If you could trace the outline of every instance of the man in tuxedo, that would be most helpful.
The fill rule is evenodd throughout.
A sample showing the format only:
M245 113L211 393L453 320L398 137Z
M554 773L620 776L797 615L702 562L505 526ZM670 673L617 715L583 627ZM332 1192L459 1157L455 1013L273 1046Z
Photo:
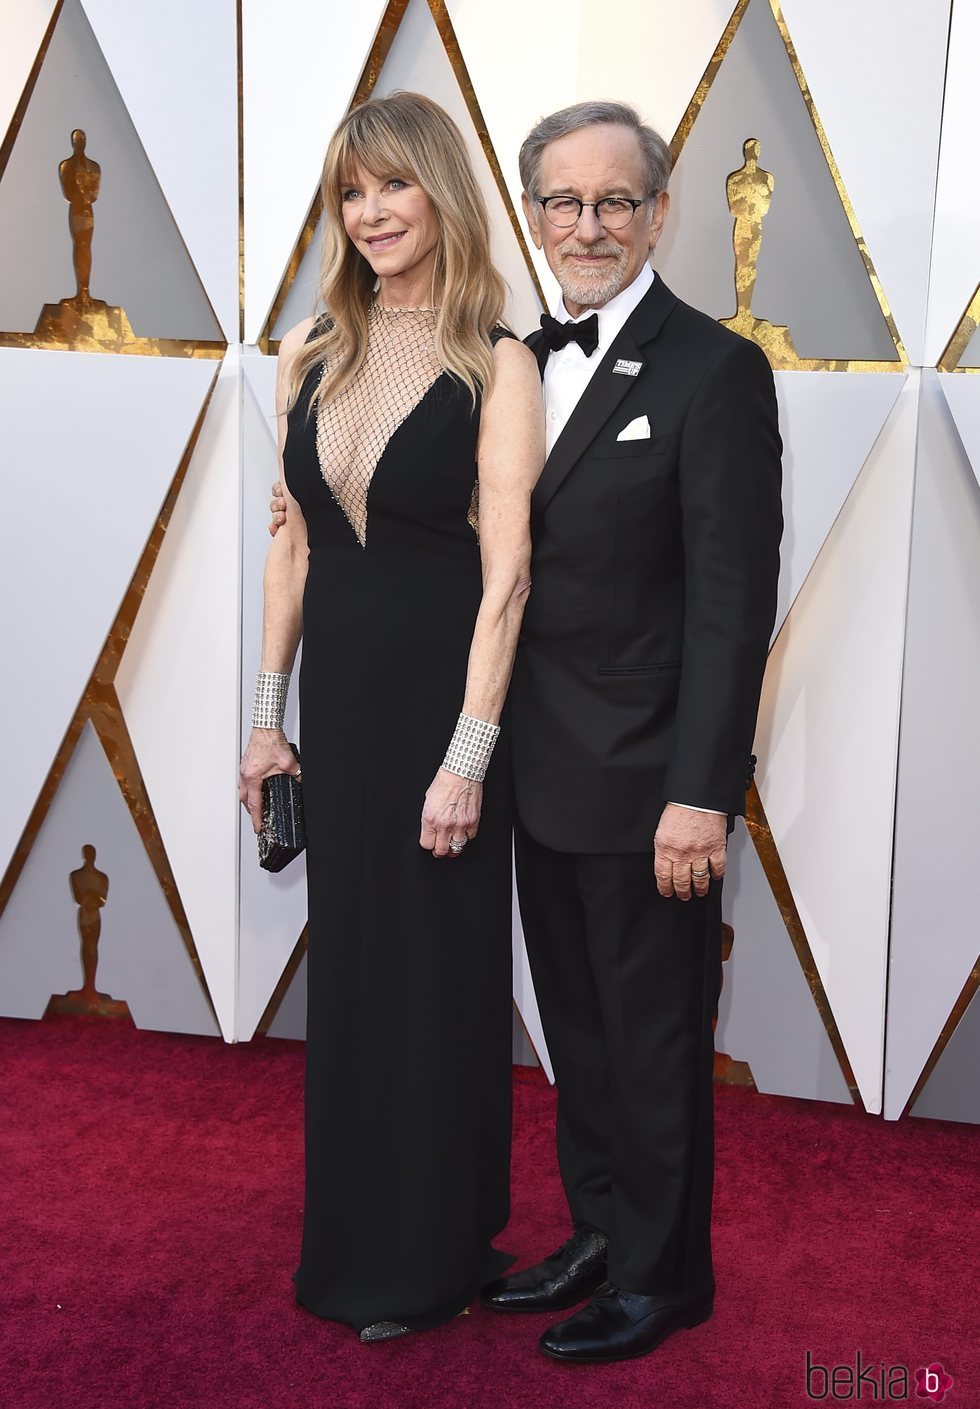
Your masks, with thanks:
M714 1298L709 1223L713 1173L712 1028L720 987L721 891L731 819L743 810L757 708L775 609L781 527L779 435L772 374L762 350L676 298L648 265L668 212L669 153L663 141L624 104L583 102L540 121L522 146L520 163L526 223L563 291L559 307L528 340L542 368L549 453L532 500L532 581L510 695L514 746L517 882L527 949L558 1090L558 1153L574 1231L551 1258L486 1287L484 1302L499 1310L555 1312L593 1296L582 1310L546 1330L539 1344L549 1356L576 1363L645 1355L675 1330L707 1320Z
M532 580L509 698L513 735L518 890L528 954L558 1089L557 1152L572 1223L571 1237L542 1263L489 1284L482 1300L497 1311L552 1312L587 1303L541 1336L544 1353L567 1362L609 1361L646 1354L674 1331L707 1320L714 1302L710 1218L713 1171L713 1033L721 975L721 890L729 828L744 804L756 714L775 608L780 534L780 446L772 373L762 350L677 299L648 265L668 212L669 153L662 139L623 103L580 103L540 121L522 146L520 164L526 222L563 292L557 309L528 340L542 368L549 454L532 499ZM282 522L285 504L273 499L274 522Z

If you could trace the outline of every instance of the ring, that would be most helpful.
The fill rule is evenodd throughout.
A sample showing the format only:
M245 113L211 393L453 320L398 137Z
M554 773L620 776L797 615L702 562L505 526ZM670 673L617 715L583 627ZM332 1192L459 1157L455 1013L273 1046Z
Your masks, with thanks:
M710 874L710 868L700 871L692 870L692 877L699 879L707 878Z
M451 851L457 854L461 852L467 843L468 838L461 838L463 839L450 838L449 843L449 847Z

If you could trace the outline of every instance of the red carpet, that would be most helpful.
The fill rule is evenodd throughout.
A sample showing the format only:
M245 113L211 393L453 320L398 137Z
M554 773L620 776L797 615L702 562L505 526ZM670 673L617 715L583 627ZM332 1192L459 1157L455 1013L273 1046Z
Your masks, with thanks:
M674 1337L649 1358L610 1366L576 1368L552 1364L535 1350L541 1318L497 1316L478 1306L445 1328L384 1345L362 1347L351 1332L318 1321L295 1306L290 1287L300 1228L302 1046L269 1039L233 1048L208 1039L139 1032L95 1019L60 1019L39 1023L0 1020L3 1111L0 1126L0 1404L6 1409L486 1409L649 1409L792 1409L815 1402L931 1402L915 1396L915 1368L939 1361L955 1382L943 1401L951 1409L980 1406L980 1352L977 1347L978 1129L921 1120L889 1125L846 1109L718 1088L717 1311L712 1322ZM529 1262L557 1245L567 1232L550 1137L554 1094L535 1073L516 1075L513 1220L499 1243ZM814 1371L807 1396L806 1351L815 1365L841 1368L832 1387Z

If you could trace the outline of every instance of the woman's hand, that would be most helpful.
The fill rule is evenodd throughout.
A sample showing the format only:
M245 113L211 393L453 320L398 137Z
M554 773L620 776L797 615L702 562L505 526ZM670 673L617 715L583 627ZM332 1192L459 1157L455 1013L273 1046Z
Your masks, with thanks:
M291 773L297 777L301 776L300 766L282 730L253 728L240 765L239 792L240 800L248 812L255 832L260 832L262 819L262 783L265 778L280 773Z
M271 521L268 526L268 532L274 538L278 530L287 520L287 504L282 483L278 480L272 485L270 504Z
M421 820L420 845L438 858L461 856L463 847L450 847L450 840L457 843L470 841L477 836L482 806L483 784L469 780L440 768L426 792Z

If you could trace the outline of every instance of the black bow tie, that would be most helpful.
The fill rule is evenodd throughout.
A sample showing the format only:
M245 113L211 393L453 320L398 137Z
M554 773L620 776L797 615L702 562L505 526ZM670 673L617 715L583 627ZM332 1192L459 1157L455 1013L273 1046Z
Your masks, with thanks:
M572 341L577 342L586 357L591 357L599 343L598 318L596 312L579 322L560 322L545 312L541 318L544 341L550 351L559 351Z

